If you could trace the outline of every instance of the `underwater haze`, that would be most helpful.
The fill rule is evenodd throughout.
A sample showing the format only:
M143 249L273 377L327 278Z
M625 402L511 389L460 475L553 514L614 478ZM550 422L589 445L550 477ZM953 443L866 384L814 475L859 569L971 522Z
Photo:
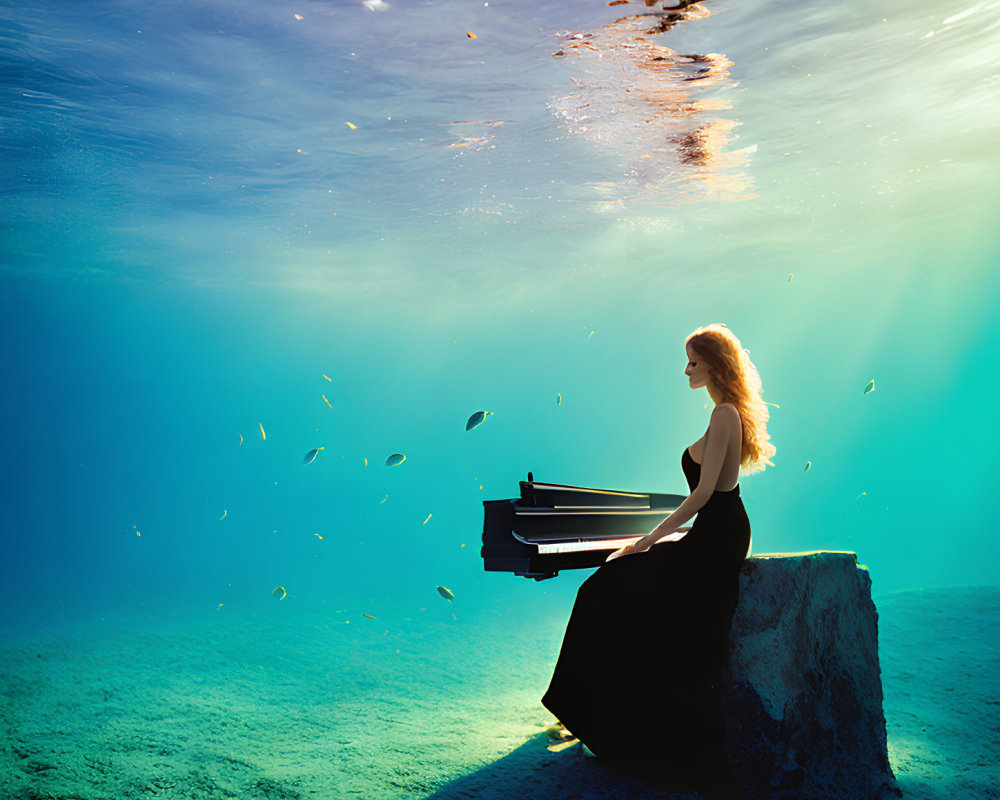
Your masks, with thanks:
M1000 359L1000 49L1000 2L833 3L705 0L662 29L643 3L422 0L60 2L0 6L0 312L3 448L0 618L5 726L14 736L0 766L0 793L14 797L397 797L464 796L461 778L530 738L551 719L539 703L583 569L541 583L482 569L483 501L514 497L530 469L539 481L646 492L682 492L681 452L706 430L711 400L686 384L684 338L698 326L724 321L751 353L769 404L774 466L740 479L756 553L852 550L871 573L874 596L898 643L948 603L996 628L1000 571L993 483L997 439L992 422ZM890 755L918 794L934 784L975 796L997 780L995 694L968 713L978 732L935 743L911 723L886 671ZM971 738L985 753L961 781L927 755ZM986 640L974 652L996 688L997 647ZM465 422L478 410L493 412L469 432ZM341 770L321 771L334 750Z

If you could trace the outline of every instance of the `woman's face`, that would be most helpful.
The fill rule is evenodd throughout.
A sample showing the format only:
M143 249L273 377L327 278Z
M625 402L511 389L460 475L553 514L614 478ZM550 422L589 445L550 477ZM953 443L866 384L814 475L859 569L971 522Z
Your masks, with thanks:
M706 385L708 378L708 371L706 366L689 343L686 347L688 361L685 372L689 379L689 386L693 389L699 388Z

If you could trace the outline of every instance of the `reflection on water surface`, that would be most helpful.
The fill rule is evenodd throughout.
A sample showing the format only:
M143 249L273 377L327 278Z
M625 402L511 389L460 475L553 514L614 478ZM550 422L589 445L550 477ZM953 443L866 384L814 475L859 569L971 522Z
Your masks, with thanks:
M729 151L739 122L718 115L732 106L724 95L738 86L730 74L731 60L719 53L681 54L653 38L667 34L679 21L706 18L710 12L701 4L689 4L675 13L629 15L589 32L558 31L560 46L553 56L578 59L583 77L573 77L577 92L552 100L549 107L570 133L627 153L620 177L592 185L604 198L600 204L621 204L627 200L662 203L706 198L734 200L751 198L752 179L742 170L755 145Z

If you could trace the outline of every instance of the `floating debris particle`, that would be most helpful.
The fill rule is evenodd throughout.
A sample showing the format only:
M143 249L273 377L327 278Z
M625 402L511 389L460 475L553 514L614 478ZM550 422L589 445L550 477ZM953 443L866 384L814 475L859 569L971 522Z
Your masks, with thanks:
M307 452L303 459L303 464L310 464L315 460L317 456L319 451L325 449L323 446L318 448L314 448Z
M379 504L381 504L385 503L388 498L389 495L387 493L384 498L380 501L379 500Z
M427 522L431 519L432 515L432 514L429 513L425 520L423 521L422 525L426 525Z
M448 148L457 148L474 147L474 149L481 149L486 146L489 142L493 140L493 137L463 137L462 141L447 145Z
M244 438L241 433L239 434L240 440L240 445L241 447L244 441Z
M321 396L324 401L328 406L328 407L332 409L332 405L324 393Z
M805 465L805 467L804 472L808 472L810 470L811 466L811 461L807 461Z
M436 588L440 595L444 598L450 602L454 598L454 594L447 588L443 586L439 585Z
M778 404L770 403L766 401L764 401L766 405L769 405L780 409L780 407Z
M875 387L875 382L872 378L865 387L864 392L865 395L873 391Z
M385 466L389 467L398 465L403 463L406 459L405 454L401 454L397 453L391 455L386 459Z
M375 619L377 618L367 613L363 613L363 616L370 619Z
M348 121L345 121L345 125L346 125L352 130L356 130L358 126Z
M263 440L266 440L266 434L264 429L263 428L262 423L259 423L260 430L262 437Z
M283 600L287 593L283 586L278 586L270 593L273 595L280 591L281 593L281 597L279 597L279 600Z
M495 412L485 411L476 411L468 420L466 426L466 432L474 429L483 423L487 415L493 414Z
M561 393L557 393L557 406L560 406L561 404Z
M861 492L855 499L859 499L862 496L864 496L868 493L865 491Z
M592 337L594 333L594 332L592 329L588 335L588 339Z
M313 535L317 537L318 539L322 541L324 537L317 532L313 532L315 533Z
M141 537L141 531L138 530L136 525L133 525L133 530L135 530L136 534L136 535Z
M227 509L224 509L222 516L218 519L223 520L227 515Z
M364 466L366 467L368 466L368 462L366 456L364 459Z
M473 40L477 39L477 35L470 31L466 31L466 34L469 39L473 39Z
M217 607L217 610L222 608L223 607L223 603L219 603Z
M788 278L787 282L790 282L792 279L794 273L790 273Z

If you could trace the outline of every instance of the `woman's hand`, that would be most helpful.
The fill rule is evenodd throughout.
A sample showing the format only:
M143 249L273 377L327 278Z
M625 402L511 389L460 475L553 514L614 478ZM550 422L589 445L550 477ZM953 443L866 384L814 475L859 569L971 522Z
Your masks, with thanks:
M623 547L611 553L605 561L607 563L621 556L644 552L648 550L652 545L645 536L630 545Z

